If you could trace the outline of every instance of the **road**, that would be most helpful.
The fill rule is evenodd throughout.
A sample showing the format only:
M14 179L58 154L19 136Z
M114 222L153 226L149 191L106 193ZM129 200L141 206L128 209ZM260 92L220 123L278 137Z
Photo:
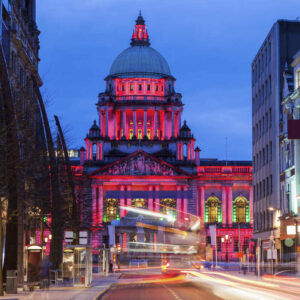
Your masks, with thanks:
M195 285L193 282L181 282L183 283L155 284L141 284L119 285L112 287L110 291L101 298L101 300L152 300L161 299L184 300L195 299L199 300L203 299L212 300L218 300L223 298L215 296L208 288Z
M121 300L126 299L135 300L152 300L161 299L180 300L209 299L248 300L261 300L270 299L275 300L300 299L300 278L278 278L268 277L258 278L252 275L245 276L238 273L212 272L208 271L200 272L188 270L175 275L143 274L126 274L122 276L118 283L113 285L110 290L99 299L104 300Z

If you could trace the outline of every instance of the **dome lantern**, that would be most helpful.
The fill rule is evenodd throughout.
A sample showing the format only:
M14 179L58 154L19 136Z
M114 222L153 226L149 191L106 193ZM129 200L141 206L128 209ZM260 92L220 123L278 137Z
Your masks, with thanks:
M132 37L131 42L131 46L137 46L135 45L144 46L148 46L150 45L148 33L146 28L144 19L141 14L141 10L137 19L135 27Z

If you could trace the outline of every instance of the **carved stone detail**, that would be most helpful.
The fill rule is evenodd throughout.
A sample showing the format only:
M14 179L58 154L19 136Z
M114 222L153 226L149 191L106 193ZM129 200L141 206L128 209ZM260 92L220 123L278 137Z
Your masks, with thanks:
M136 156L132 157L119 163L115 164L107 169L103 174L106 175L154 175L171 176L175 175L174 170L165 164L161 164L149 157L146 157L144 154L140 153Z

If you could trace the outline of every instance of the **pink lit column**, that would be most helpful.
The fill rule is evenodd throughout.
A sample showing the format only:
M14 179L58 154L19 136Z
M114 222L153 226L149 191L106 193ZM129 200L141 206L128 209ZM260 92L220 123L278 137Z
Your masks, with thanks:
M127 199L127 206L131 207L131 197L130 197L128 198ZM131 190L131 186L127 186L127 191L130 192Z
M232 225L232 187L229 187L228 190L228 224L231 225Z
M154 138L158 138L157 133L157 125L158 121L157 114L158 113L156 109L155 108L154 123L154 132L155 130L154 134Z
M96 224L96 216L97 198L96 200L97 195L96 186L94 185L92 185L92 223L94 227Z
M126 138L126 112L124 109L122 112L123 116L122 117L123 121L122 119L123 123L123 133L122 137L123 139Z
M253 225L253 188L254 187L250 186L249 195L250 193L250 224Z
M160 206L159 205L160 199L161 198L157 197L155 199L155 211L158 212L160 211ZM159 190L159 186L155 186L155 188L156 194Z
M99 208L98 213L98 224L99 226L102 225L103 221L103 186L101 185L97 188L99 189L98 192L98 210Z
M182 200L180 196L179 197L179 193L181 189L180 187L177 187L177 194L178 192L177 199L177 219L180 223L182 220L182 212L181 214L182 206Z
M147 138L147 111L145 108L144 113L144 138Z
M120 206L125 206L124 191L124 187L123 184L120 188L120 189L123 194L120 199ZM120 211L120 217L124 217L125 215L125 210L121 208Z
M175 112L176 111L172 110L172 137L175 137Z
M137 137L136 133L136 129L137 125L136 122L137 124L136 119L136 110L133 110L133 137L136 138Z
M153 211L153 199L154 198L150 197L148 199L148 209L151 211ZM149 194L150 194L152 190L153 192L153 187L151 186L149 186Z
M227 223L227 207L226 203L227 205L226 192L226 188L224 187L222 187L222 224L226 225Z
M100 132L100 136L103 135L103 131L102 133L103 129L102 118L102 110L100 110L99 113L99 122Z
M183 201L183 211L184 209L185 216L186 218L186 214L188 213L188 201L186 197L186 195L188 188L186 187L184 187L184 191L185 193Z
M204 223L205 206L205 187L201 187L200 190L200 217L202 222Z
M106 109L105 112L105 137L108 137L108 109Z

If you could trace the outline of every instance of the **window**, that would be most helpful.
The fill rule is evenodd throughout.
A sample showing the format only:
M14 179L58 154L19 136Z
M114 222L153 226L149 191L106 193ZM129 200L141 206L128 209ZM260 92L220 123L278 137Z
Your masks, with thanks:
M296 72L296 87L297 89L300 85L300 70L299 68Z
M118 200L113 198L109 198L105 200L105 204L106 208L104 216L104 221L107 222L112 222L110 221L119 219L118 210Z
M263 165L265 165L265 148L263 148Z
M269 147L267 144L266 149L266 163L268 163Z
M265 180L263 180L263 197L267 196L266 195L265 190Z
M269 85L269 91L268 89L269 96L271 94L272 90L271 80L271 76L269 76L269 83L268 87Z
M155 90L158 91L158 85L156 85Z
M122 85L122 91L125 91L125 85Z
M255 164L255 156L253 156L253 165L254 169L253 167L254 170L253 170L255 173L255 167L256 169Z
M268 45L268 58L270 62L271 59L271 42L269 42Z
M132 204L132 207L139 208L146 208L146 203L145 199L141 198L135 198L131 200Z
M270 107L269 112L269 126L271 129L272 125L272 110Z
M259 136L260 138L262 134L261 125L261 121L259 121Z
M262 123L262 132L264 135L265 129L265 119L263 116Z
M130 91L133 91L133 84L130 84Z
M268 197L269 193L269 179L267 176L266 183L266 194Z
M218 213L220 210L221 201L213 194L207 199L206 204L206 221L209 223L214 223L219 221L218 214Z
M273 192L273 186L272 175L270 175L270 194L274 193Z
M265 117L266 123L266 132L268 129L268 125L269 127L268 120L268 111L266 114L266 119Z
M147 86L147 91L151 91L150 90L151 87L149 83Z
M270 154L270 161L272 161L272 142L270 142L270 148L269 146Z
M262 196L262 182L260 182L259 185L259 197L261 200Z
M261 168L262 164L262 159L261 150L259 153L259 168Z
M142 92L142 85L140 83L138 88L140 92L141 90Z
M138 129L138 139L142 139L142 129Z
M233 222L242 223L248 222L247 213L248 211L249 213L249 202L246 198L241 195L240 194L233 202Z

